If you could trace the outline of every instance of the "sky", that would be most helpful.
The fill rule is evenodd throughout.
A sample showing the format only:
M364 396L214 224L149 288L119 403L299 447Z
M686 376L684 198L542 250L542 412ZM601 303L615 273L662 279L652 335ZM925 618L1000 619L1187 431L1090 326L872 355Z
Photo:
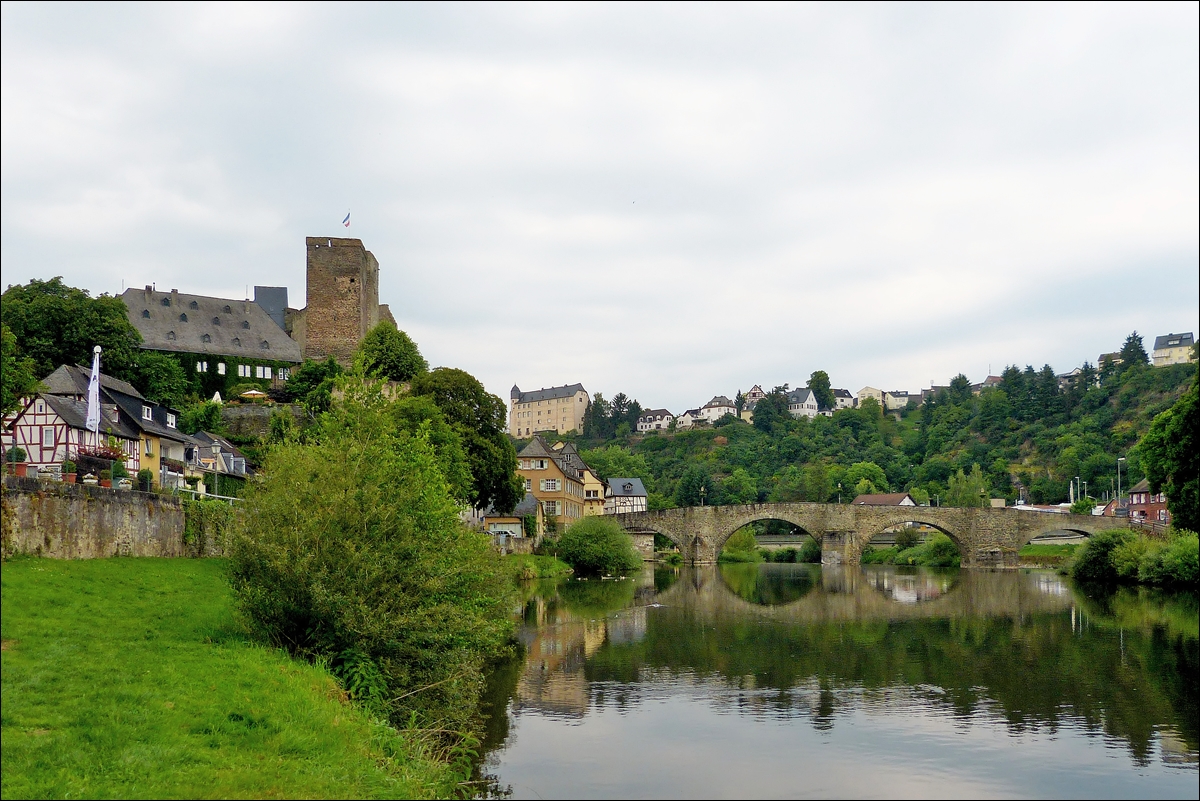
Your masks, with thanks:
M1011 363L1066 370L1116 349L1133 329L1146 336L1200 329L1200 14L1197 5L890 5L419 5L89 5L4 3L0 10L0 257L4 285L57 276L96 294L149 285L240 299L255 285L287 285L292 306L304 305L305 236L357 236L380 262L380 296L432 365L465 368L497 395L570 383L678 412L755 385L802 387L814 370L827 370L835 387L916 390L963 372L975 382Z

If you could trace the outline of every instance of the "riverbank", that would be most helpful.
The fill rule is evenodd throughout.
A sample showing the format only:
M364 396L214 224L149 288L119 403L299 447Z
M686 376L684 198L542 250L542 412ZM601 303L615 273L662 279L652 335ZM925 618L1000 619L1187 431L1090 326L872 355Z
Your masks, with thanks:
M401 797L447 797L457 790L453 769L426 756L416 736L374 722L348 699L329 672L248 640L237 625L223 560L127 559L70 560L16 559L2 563L2 780L4 797Z

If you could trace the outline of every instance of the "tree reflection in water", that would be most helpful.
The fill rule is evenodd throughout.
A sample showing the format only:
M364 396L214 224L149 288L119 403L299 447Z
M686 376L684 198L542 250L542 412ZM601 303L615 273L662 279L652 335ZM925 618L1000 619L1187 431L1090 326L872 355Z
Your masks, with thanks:
M1200 672L1197 596L1129 589L1089 596L1052 573L965 571L955 573L905 568L832 569L805 565L736 565L648 570L635 582L544 582L528 592L518 632L526 653L518 667L502 666L496 673L488 699L494 712L484 748L497 749L509 738L510 715L533 714L582 720L592 709L631 709L654 699L686 696L741 715L773 720L801 719L824 731L858 710L885 715L951 714L965 721L986 718L1017 732L1067 729L1119 739L1139 765L1151 763L1157 749L1163 762L1196 768L1198 742L1197 677Z

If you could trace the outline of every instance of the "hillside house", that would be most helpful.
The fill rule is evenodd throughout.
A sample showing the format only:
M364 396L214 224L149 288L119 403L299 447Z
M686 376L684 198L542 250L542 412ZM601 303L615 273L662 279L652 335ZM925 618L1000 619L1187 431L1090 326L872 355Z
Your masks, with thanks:
M846 389L833 389L836 409L840 409L851 408L857 405L855 396Z
M675 417L676 428L680 430L690 428L696 425L708 422L699 409L690 409Z
M810 419L814 418L820 413L821 409L816 396L812 391L806 388L798 388L787 393L788 409L794 418L805 417Z
M602 479L587 465L579 454L574 444L558 442L551 449L556 455L556 460L565 473L573 472L582 484L584 501L583 514L586 516L603 514L605 491L605 485Z
M604 514L617 514L631 512L643 512L647 510L647 493L640 478L610 478L607 483L606 496L604 510Z
M1170 334L1156 337L1152 354L1152 362L1155 367L1191 362L1193 358L1194 337L1191 332L1176 334Z
M129 472L134 473L141 469L141 431L123 415L116 404L101 403L99 433L88 430L86 424L88 408L86 402L49 393L40 393L27 400L11 425L14 446L25 450L29 471L47 470L58 473L64 460L78 462L89 457L106 462L121 460Z
M1128 513L1131 520L1168 524L1172 521L1167 506L1167 499L1163 492L1152 493L1147 479L1143 479L1129 490L1128 501Z
M737 416L737 411L735 403L725 396L715 396L699 410L702 417L710 423L714 423L726 415Z
M584 513L585 495L583 482L580 478L577 470L548 446L541 436L535 435L532 440L518 455L518 475L525 481L525 491L532 494L542 506L546 521L567 526L581 518Z
M495 545L503 553L531 553L545 534L545 518L542 506L532 493L526 493L524 499L518 503L511 513L505 515L497 513L492 506L483 512L482 523L484 530L491 534ZM532 531L528 530L527 520L532 521Z
M513 437L522 438L543 432L562 434L574 431L582 431L584 416L590 404L590 397L582 385L577 383L557 387L545 388L535 391L523 392L515 384L510 391L509 432Z
M674 415L666 409L646 410L638 419L637 424L637 430L640 432L645 432L657 430L667 430L674 419Z

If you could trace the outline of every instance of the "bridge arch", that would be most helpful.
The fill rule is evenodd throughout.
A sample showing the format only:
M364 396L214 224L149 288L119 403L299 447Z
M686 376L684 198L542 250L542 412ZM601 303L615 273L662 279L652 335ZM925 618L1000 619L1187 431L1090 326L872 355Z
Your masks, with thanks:
M932 528L947 536L954 544L959 552L960 556L966 556L966 547L962 537L953 529L957 528L944 522L932 522L932 515L922 514L922 510L930 507L896 507L902 509L911 509L913 512L903 512L874 521L857 535L859 542L859 553L870 544L873 539L889 529L909 523L915 523Z

